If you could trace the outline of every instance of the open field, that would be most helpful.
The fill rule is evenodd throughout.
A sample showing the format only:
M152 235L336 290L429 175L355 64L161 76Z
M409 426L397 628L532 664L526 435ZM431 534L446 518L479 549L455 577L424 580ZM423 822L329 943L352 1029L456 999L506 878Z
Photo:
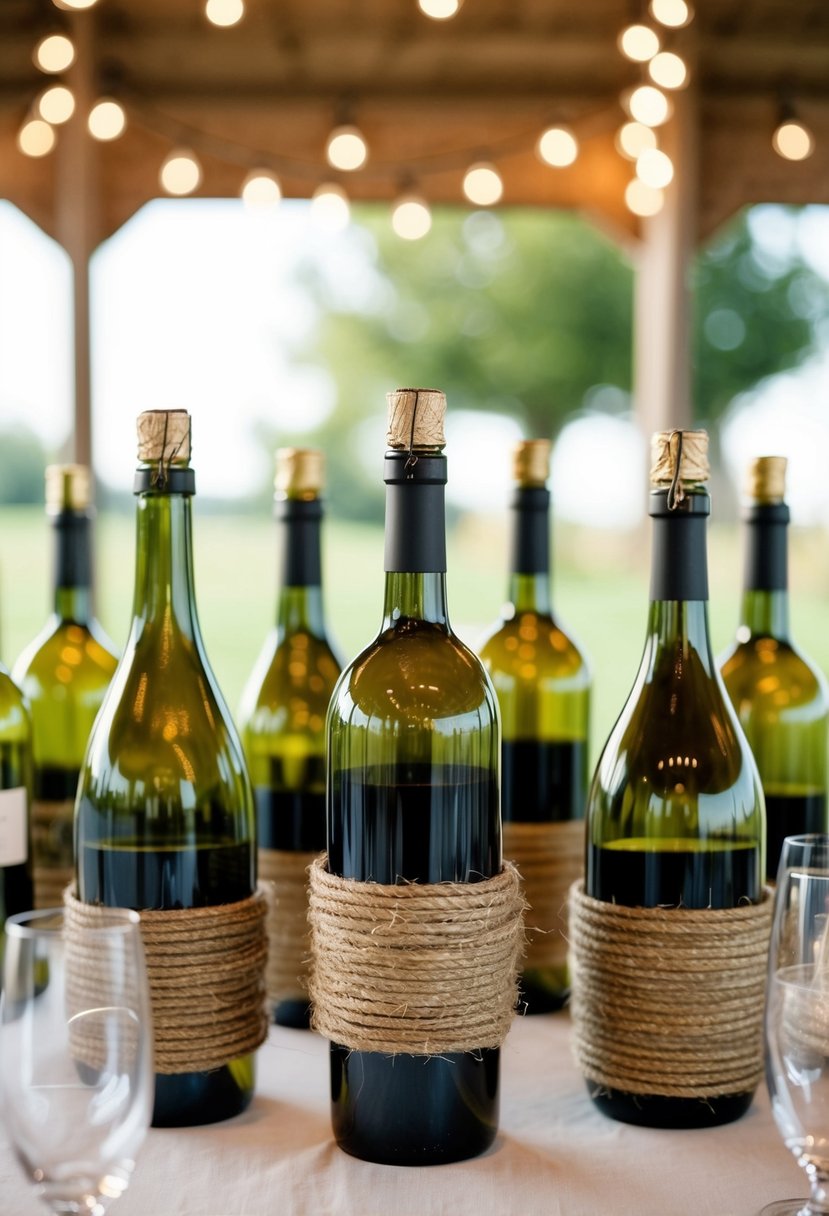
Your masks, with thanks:
M557 547L561 555L554 573L554 598L559 616L590 655L595 683L592 756L594 760L632 684L643 642L647 601L648 533L622 537L556 528ZM236 707L246 678L275 614L277 552L275 526L266 516L199 514L197 501L195 533L196 583L200 615L208 653L229 704ZM330 628L345 660L357 652L375 634L383 607L382 535L379 527L329 521L325 537L326 597ZM0 658L10 666L25 643L39 630L49 608L50 535L41 511L30 508L0 508ZM507 534L501 521L465 519L451 530L449 545L449 600L453 623L462 639L474 645L490 621L497 617L506 587ZM825 534L804 533L793 536L791 568L793 633L798 642L825 670L829 670L829 539ZM132 594L134 549L133 520L111 513L98 519L96 545L99 618L119 647L126 639ZM715 650L726 646L736 626L742 561L739 540L734 528L711 528L711 618Z

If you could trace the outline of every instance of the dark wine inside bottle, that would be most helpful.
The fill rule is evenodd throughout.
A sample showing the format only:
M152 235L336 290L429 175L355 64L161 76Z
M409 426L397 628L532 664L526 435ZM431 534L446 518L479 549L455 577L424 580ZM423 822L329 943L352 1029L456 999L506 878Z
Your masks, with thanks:
M500 835L497 779L493 771L462 766L411 764L380 771L342 770L333 776L333 795L340 812L330 820L329 863L331 871L353 879L391 884L404 880L425 882L474 881L492 876L501 865L495 847ZM485 1050L428 1057L357 1052L332 1044L332 1098L334 1133L341 1147L352 1154L386 1164L413 1165L447 1162L477 1155L491 1143L498 1124L498 1050Z
M531 739L503 740L502 747L502 783L503 819L519 822L556 822L582 818L584 814L585 773L587 761L587 740L548 742Z
M788 836L812 833L825 833L827 829L827 795L825 791L813 792L784 792L766 788L765 793L767 832L766 879L775 882L784 839Z

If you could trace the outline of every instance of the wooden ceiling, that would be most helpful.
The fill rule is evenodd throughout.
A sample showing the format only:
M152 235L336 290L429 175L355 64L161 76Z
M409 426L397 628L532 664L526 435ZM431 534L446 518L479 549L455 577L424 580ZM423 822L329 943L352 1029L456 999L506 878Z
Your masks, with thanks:
M636 233L636 223L623 202L632 167L616 151L613 138L623 118L618 95L643 79L643 69L621 57L616 38L626 24L645 15L645 6L628 0L466 0L457 17L440 23L425 18L413 0L248 0L245 18L233 28L215 28L204 18L204 0L103 0L86 12L60 12L50 0L3 0L0 4L0 195L19 205L49 232L59 233L56 202L72 142L61 130L57 152L36 161L19 153L15 139L35 96L49 81L33 65L32 50L40 35L63 24L88 43L93 95L110 94L124 101L130 122L121 140L93 146L93 175L100 204L95 240L104 239L145 202L159 195L159 165L175 143L193 146L204 166L200 196L236 196L248 168L270 163L288 196L306 196L331 175L324 162L325 137L346 111L365 133L371 154L365 170L340 177L351 198L391 200L408 180L433 202L462 203L462 172L474 160L491 159L504 175L504 204L581 208L618 233ZM698 121L698 235L703 238L743 204L765 201L829 203L829 3L825 0L697 0L694 20L683 31L662 31L664 47L679 51L692 66L691 106ZM791 99L816 136L814 156L800 163L781 160L769 145L782 94ZM539 163L533 147L545 125L568 122L581 139L581 154L573 166L557 170Z

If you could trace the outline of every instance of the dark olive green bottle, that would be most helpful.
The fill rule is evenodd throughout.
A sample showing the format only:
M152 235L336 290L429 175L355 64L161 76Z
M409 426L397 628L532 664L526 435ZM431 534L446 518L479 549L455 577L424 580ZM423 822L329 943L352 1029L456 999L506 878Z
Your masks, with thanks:
M190 458L190 420L185 411L150 411L139 416L139 467L136 474L137 522L135 594L130 634L91 736L79 782L75 826L78 892L82 901L141 909L171 909L225 904L250 897L256 882L255 825L253 799L241 744L206 657L196 610L193 574L191 500L196 486ZM248 1106L254 1089L254 1056L248 1054L210 1072L156 1076L154 1126L180 1126L214 1122L238 1113Z
M33 894L30 815L32 784L32 729L30 715L23 695L5 668L0 663L0 990L2 986L2 963L5 944L4 926L7 917L31 909L33 905Z
M785 836L827 831L827 748L829 744L829 691L822 672L794 645L789 630L788 549L789 508L784 500L786 461L784 457L761 457L753 462L750 472L750 501L745 515L747 543L743 598L736 641L720 659L721 674L756 759L764 791L767 821L766 878L775 880L782 844Z

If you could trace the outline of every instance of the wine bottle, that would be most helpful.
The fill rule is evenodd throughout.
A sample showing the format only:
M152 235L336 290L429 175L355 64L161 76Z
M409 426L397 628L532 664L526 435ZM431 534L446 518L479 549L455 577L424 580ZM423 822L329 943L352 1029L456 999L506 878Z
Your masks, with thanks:
M184 410L146 412L139 417L139 467L136 474L137 526L135 590L130 635L92 732L79 782L75 824L78 895L84 902L157 910L192 908L229 903L250 897L256 882L255 823L252 793L240 742L205 654L194 595L191 510L195 481L190 459L190 418ZM254 1057L250 1053L208 1072L156 1075L154 1126L180 1126L215 1122L240 1112L249 1104L254 1088ZM200 1034L197 1017L191 1035Z
M508 599L502 619L479 650L498 696L502 728L502 812L504 823L544 823L583 820L588 776L587 772L590 674L585 658L554 617L551 604L550 576L549 491L546 486L549 471L550 443L544 439L519 442L514 457L513 537ZM526 965L520 982L527 1014L561 1008L570 987L565 957L560 962L539 966ZM554 933L553 925L544 927L547 935Z
M46 506L54 534L54 575L53 610L42 631L18 656L12 675L29 700L33 721L34 795L32 818L35 900L37 908L61 905L64 887L71 882L74 870L73 839L74 804L80 770L92 726L117 663L114 648L92 613L91 518L91 480L88 468L76 465L52 465L46 469Z
M289 866L293 857L322 852L326 844L325 793L325 723L327 710L341 667L328 639L323 607L320 545L324 456L317 450L285 448L276 453L276 515L282 535L281 581L276 624L268 635L243 693L239 720L254 791L261 876L268 877L271 854L289 854L284 860ZM281 938L294 932L290 907L285 907L285 924L280 923L270 945L279 991L271 993L274 1021L285 1026L308 1028L310 1012L306 985L297 975L280 977L285 965L275 955ZM290 959L303 948L301 941L285 952Z
M5 668L0 663L0 990L2 986L2 962L5 945L4 925L7 917L31 909L33 902L32 863L30 841L30 814L32 779L32 731L30 715L24 697Z
M414 409L411 427L405 423L407 451L391 445L385 456L386 507L384 616L378 637L344 670L334 693L328 717L328 863L331 873L370 884L476 882L501 871L498 714L494 691L479 659L453 633L447 611L444 492L447 477L442 426L445 397L434 390L402 390L388 396L393 428L397 409ZM352 1051L334 1042L331 1047L332 1121L337 1142L349 1154L379 1163L430 1164L474 1157L490 1145L498 1127L499 1049L430 1056Z
M706 525L709 514L707 436L703 430L655 434L649 513L653 520L650 605L644 651L634 686L601 754L588 796L587 819L586 893L596 899L641 908L730 908L760 899L763 871L764 811L757 769L713 661L709 635ZM594 1103L605 1113L626 1122L661 1127L697 1127L724 1123L741 1116L751 1103L751 1091L703 1099L621 1092L588 1083Z
M790 508L785 503L786 458L762 457L753 462L750 472L750 501L746 514L747 548L741 614L735 644L719 659L722 676L756 759L764 791L767 817L766 878L775 880L783 839L788 835L827 831L827 733L829 729L829 693L823 673L792 643L789 627L787 539Z

